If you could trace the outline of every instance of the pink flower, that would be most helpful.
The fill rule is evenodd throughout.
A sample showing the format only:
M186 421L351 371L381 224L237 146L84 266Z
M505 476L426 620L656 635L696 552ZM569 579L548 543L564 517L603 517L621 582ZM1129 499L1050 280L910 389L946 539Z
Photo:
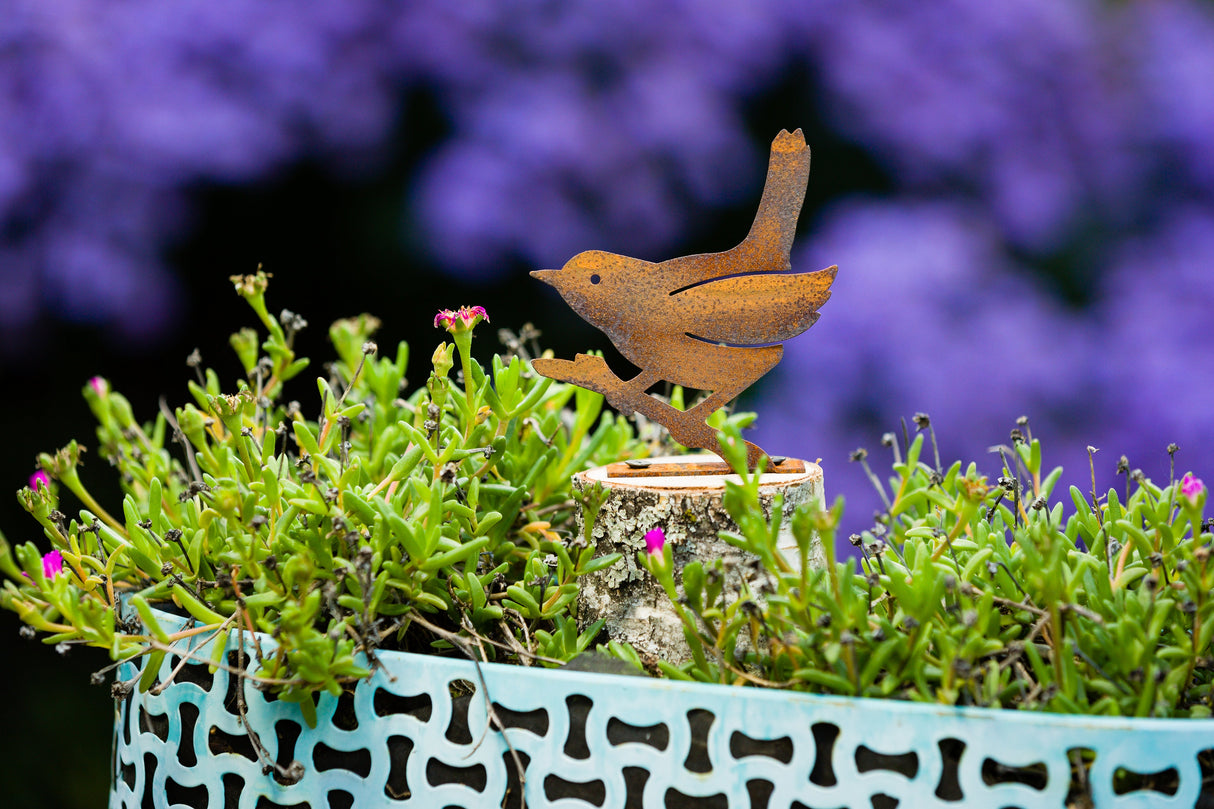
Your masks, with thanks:
M1181 494L1191 502L1195 504L1199 496L1206 490L1203 481L1190 473L1186 473L1182 479L1181 484Z
M109 390L109 385L107 380L99 376L95 376L90 379L88 384L95 391L98 396L104 396L108 394Z
M464 306L457 310L440 310L434 318L434 328L444 328L451 333L468 331L475 327L481 320L488 322L490 320L484 307L480 306Z
M659 527L655 527L647 532L644 536L647 552L651 555L662 555L666 542L666 537L663 530Z
M42 470L39 470L29 477L29 487L37 492L41 486L49 489L50 479L46 472Z
M63 560L60 551L53 550L42 557L42 562L44 575L48 578L53 578L61 572L63 568Z

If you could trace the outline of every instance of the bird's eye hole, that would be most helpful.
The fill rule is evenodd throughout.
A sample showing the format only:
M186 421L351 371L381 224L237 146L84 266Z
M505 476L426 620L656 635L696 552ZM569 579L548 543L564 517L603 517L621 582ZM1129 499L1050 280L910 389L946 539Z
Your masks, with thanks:
M590 282L596 285L600 283L601 277L597 274L592 274L590 278Z

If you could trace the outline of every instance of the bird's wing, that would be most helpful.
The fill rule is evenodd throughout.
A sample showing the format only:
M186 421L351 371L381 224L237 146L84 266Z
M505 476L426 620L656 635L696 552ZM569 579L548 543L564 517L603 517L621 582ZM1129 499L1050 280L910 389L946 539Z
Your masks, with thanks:
M680 290L673 295L689 335L710 342L738 346L758 346L779 343L794 337L812 326L818 317L817 310L830 296L830 288L837 271L836 266L815 272L794 274L745 274L710 281Z

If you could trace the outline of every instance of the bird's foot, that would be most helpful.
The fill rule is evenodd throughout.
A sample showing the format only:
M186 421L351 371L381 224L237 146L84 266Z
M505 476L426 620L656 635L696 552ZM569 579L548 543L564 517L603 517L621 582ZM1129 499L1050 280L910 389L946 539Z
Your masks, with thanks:
M578 353L573 361L550 358L533 359L532 366L536 372L547 377L598 392L604 395L612 405L624 415L630 415L637 409L631 399L632 388L628 384L613 373L602 357Z

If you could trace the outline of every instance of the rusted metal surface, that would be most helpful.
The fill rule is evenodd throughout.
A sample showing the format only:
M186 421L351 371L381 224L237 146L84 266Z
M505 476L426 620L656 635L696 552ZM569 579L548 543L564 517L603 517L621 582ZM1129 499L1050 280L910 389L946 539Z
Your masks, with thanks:
M675 439L686 446L717 452L716 431L704 424L706 419L774 367L783 355L782 343L808 329L817 320L819 307L829 298L837 267L806 273L792 273L789 255L808 180L811 154L799 129L791 134L784 130L774 139L765 187L751 232L737 247L724 252L680 257L657 263L599 251L580 252L558 270L537 270L530 275L553 286L576 312L607 335L620 353L641 370L635 377L621 381L600 357L578 354L573 361L546 358L533 361L539 374L600 392L623 414L639 412L667 428ZM661 380L711 393L707 398L687 411L679 411L645 392ZM748 462L755 467L764 451L748 442Z
M606 477L613 478L691 477L732 474L732 469L723 461L711 462L665 462L628 461L606 465ZM789 459L773 463L766 468L767 473L782 474L803 474L806 470L805 462L795 459Z

